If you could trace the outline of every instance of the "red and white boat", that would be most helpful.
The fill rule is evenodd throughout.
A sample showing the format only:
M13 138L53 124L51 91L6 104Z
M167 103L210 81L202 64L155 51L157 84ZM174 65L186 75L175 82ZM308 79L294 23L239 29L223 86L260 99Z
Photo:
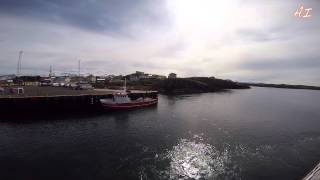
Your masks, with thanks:
M128 95L126 91L126 80L125 83L124 92L115 93L112 98L104 99L100 99L100 101L104 109L111 110L122 110L135 108L142 107L151 106L157 104L158 100L157 98L148 98L150 97L144 98L142 97L135 100L131 100Z

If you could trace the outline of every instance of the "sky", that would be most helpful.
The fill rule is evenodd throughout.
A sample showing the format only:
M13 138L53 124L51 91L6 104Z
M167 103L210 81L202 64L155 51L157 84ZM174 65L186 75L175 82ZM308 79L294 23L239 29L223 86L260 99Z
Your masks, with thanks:
M26 75L37 74L43 75L48 74L51 65L56 74L77 72L79 59L81 63L81 73L86 74L92 73L97 75L108 74L127 74L137 71L143 71L149 73L167 75L172 72L177 73L179 77L202 76L210 76L244 82L285 83L292 84L320 85L320 0L314 0L203 0L53 0L0 0L0 74L12 74L16 73L19 50L23 51L21 72ZM309 11L311 17L306 18L294 16L295 11L301 6L313 9Z

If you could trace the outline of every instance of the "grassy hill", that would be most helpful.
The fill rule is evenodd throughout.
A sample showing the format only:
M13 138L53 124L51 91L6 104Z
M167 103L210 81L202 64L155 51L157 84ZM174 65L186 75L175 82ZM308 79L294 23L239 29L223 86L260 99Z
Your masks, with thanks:
M169 94L195 93L199 93L210 92L220 91L228 89L243 89L250 88L249 86L240 84L241 83L234 82L230 80L217 79L212 77L192 77L188 78L177 78L160 80L158 79L145 79L138 81L127 81L127 89L148 90L156 90L160 92L160 93ZM118 82L116 83L108 83L107 86L109 88L113 88L115 89L123 87L123 82Z
M163 93L174 93L172 94L181 93L193 93L212 92L219 91L229 89L243 89L250 88L249 86L240 84L229 80L225 80L213 78L205 77L192 77L190 78L182 78L168 79L160 81L154 85L153 89L157 90Z

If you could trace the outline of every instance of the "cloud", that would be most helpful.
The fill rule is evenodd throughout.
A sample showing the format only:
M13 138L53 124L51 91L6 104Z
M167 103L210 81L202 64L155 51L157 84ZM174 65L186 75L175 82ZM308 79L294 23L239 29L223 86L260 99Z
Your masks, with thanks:
M269 30L269 31L258 29L253 29L246 28L248 29L240 29L236 31L237 35L238 36L244 40L261 42L268 41L277 41L284 40L288 39L284 36L280 36L276 31Z
M320 69L320 54L319 56L311 57L300 57L302 58L297 57L296 59L267 59L251 60L247 60L240 64L240 68L254 70L262 71L265 70L273 70L275 71L280 70L284 70L288 69L295 70L297 69L301 70L306 69ZM320 76L320 71L319 74Z
M131 26L135 26L135 23L144 23L156 26L167 23L165 9L162 1L135 0L137 1L125 0L120 1L114 0L67 0L69 1L61 0L30 0L26 1L14 0L1 0L0 3L1 4L0 9L1 14L27 17L53 23L61 23L78 27L82 29L99 32L107 32L124 35L128 35L129 31L128 30Z
M320 13L315 9L320 6L319 1L314 0L304 1L305 6L314 8L311 19L301 19L294 17L293 13L301 3L297 1L278 1L274 0L263 2L250 0L220 1L213 3L209 0L203 0L201 5L197 0L185 0L189 2L177 0L121 0L72 0L68 1L60 0L32 0L26 1L10 0L0 0L0 64L0 74L15 73L19 50L24 50L22 69L24 74L48 74L50 64L57 73L77 71L77 61L81 59L82 73L109 74L126 74L139 70L151 73L165 74L176 72L180 76L213 76L241 81L286 82L301 84L313 84L320 85L318 80L320 70L319 55L320 38L319 33L320 23L319 18Z

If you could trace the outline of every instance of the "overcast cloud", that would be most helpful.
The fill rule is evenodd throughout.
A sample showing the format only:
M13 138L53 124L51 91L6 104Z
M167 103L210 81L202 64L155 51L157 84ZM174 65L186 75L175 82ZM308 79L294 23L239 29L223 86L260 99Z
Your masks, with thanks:
M0 0L0 74L12 74L16 72L16 67L19 51L23 50L22 74L48 74L50 64L54 67L55 73L75 72L77 68L77 61L81 59L82 73L107 74L127 74L138 70L151 73L164 74L175 72L180 76L213 76L241 81L252 81L257 82L320 85L320 55L319 51L320 43L320 1L272 0L260 1L256 0L227 0L221 1L199 0L69 0ZM292 15L300 4L312 9L310 18L297 18Z

